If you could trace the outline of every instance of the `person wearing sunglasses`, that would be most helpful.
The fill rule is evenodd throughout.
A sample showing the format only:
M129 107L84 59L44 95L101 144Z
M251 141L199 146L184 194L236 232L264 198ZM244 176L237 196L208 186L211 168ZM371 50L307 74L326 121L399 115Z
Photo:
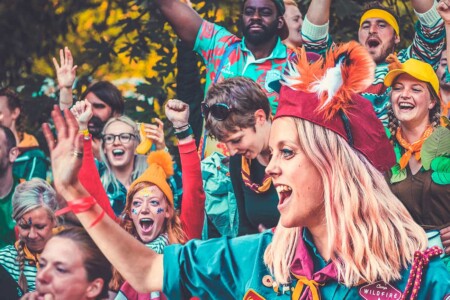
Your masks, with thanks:
M264 173L270 158L270 152L268 146L271 123L271 112L268 98L258 84L251 79L243 77L234 77L223 81L215 85L211 86L204 101L201 106L202 112L205 119L205 128L210 136L226 145L230 155L230 176L237 203L239 218L238 235L257 233L260 225L267 228L276 226L280 215L277 210L278 196L269 176Z
M395 163L395 154L382 125L376 116L370 103L357 93L371 84L372 78L363 74L373 74L375 66L364 47L354 42L333 49L326 58L309 66L304 51L289 83L281 88L279 107L271 128L269 146L272 155L266 171L271 176L279 195L280 222L275 229L231 239L223 238L204 241L193 240L183 245L168 245L161 256L143 246L111 220L103 217L102 209L77 180L77 174L81 161L71 155L72 150L81 151L82 146L77 135L77 127L70 112L65 113L65 120L58 109L51 113L58 133L57 143L47 123L43 128L51 153L55 185L70 207L77 208L77 217L103 253L134 288L141 291L162 290L168 299L188 299L194 295L202 299L303 299L347 300L352 299L446 299L450 288L450 274L436 257L442 250L436 247L427 250L426 234L390 190L382 174Z

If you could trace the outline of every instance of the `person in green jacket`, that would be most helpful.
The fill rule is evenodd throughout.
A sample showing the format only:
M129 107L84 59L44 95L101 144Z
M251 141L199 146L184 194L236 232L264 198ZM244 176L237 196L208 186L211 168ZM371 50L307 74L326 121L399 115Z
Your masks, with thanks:
M377 118L370 103L357 94L374 80L366 74L372 74L375 66L367 51L354 41L333 49L325 59L309 65L305 52L300 51L299 64L291 66L291 72L280 91L280 104L271 128L269 146L272 155L266 171L271 176L279 196L280 221L276 228L260 234L244 236L234 239L222 238L205 241L191 241L184 245L172 245L165 248L164 255L156 254L131 237L109 218L105 218L101 208L78 182L77 173L82 161L77 157L82 148L75 119L65 110L65 120L58 109L51 113L58 133L58 144L48 126L43 127L51 152L56 188L76 214L82 224L107 258L136 290L143 292L162 290L169 299L188 299L192 296L207 299L398 299L445 299L450 291L450 275L440 260L433 258L443 252L435 247L427 249L427 239L424 231L412 218L400 201L391 193L382 173L395 164L395 155L381 123Z

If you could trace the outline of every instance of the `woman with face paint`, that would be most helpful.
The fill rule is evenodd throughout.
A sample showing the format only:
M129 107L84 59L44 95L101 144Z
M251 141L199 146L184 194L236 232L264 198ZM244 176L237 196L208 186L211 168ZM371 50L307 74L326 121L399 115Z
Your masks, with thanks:
M373 74L375 66L367 50L355 42L331 49L325 58L309 65L305 52L300 51L298 64L292 65L290 75L281 89L279 106L270 131L269 145L271 156L267 169L279 196L280 221L276 228L259 234L230 239L224 238L189 242L184 245L169 245L162 256L142 246L108 218L102 218L102 209L80 185L76 178L80 163L66 152L81 149L75 122L69 113L65 121L57 109L52 114L58 133L58 146L48 126L43 128L51 151L56 187L68 200L68 205L77 208L77 217L100 248L112 263L135 288L143 291L162 290L169 299L187 299L192 296L208 299L334 299L445 299L450 289L450 275L440 259L434 258L443 251L435 247L428 249L426 234L390 190L382 174L395 164L395 155L381 123L376 116L370 103L359 95L374 80L367 74Z
M34 178L29 181L22 183L17 186L12 199L13 211L13 217L17 224L19 240L13 245L7 246L0 250L0 263L11 275L18 283L23 292L31 291L35 290L35 283L36 273L39 268L39 257L47 241L52 235L57 223L55 212L58 207L55 191L45 180Z
M132 182L146 170L147 164L145 156L141 155L135 154L137 148L140 142L140 135L137 124L127 116L120 116L109 119L103 128L100 150L100 154L101 160L96 164L98 169L103 187L106 192L115 215L118 216L123 212L125 206L127 190ZM79 101L70 109L76 116L80 127L80 131L85 132L85 148L84 152L92 153L92 140L87 125L89 120L92 115L92 105L87 101ZM156 150L165 149L164 128L161 121L157 119L158 125L149 124L145 124L146 138L151 139L155 144ZM84 168L82 172L87 175L93 170L86 170L87 164L83 164ZM178 186L172 177L170 180L172 187Z

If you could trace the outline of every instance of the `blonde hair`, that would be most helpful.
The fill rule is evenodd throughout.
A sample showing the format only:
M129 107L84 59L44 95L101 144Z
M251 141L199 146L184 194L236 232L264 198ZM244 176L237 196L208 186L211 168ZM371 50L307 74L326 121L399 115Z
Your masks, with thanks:
M283 1L285 5L285 6L290 5L297 7L299 7L296 1L292 0L285 0Z
M328 243L332 261L336 266L339 281L349 287L357 285L362 281L372 283L380 280L387 282L401 279L400 271L412 263L415 250L424 250L427 245L427 238L422 228L416 224L402 203L394 196L383 176L363 155L356 151L339 135L323 127L302 119L287 117L295 122L300 138L300 146L305 153L317 168L320 174L324 190L325 221L328 235ZM265 251L264 261L278 282L284 284L290 282L290 268L296 249L298 240L302 235L302 228L286 228L278 224L272 242Z
M29 181L24 182L18 185L15 190L12 199L13 213L12 218L18 223L21 218L26 214L36 209L43 208L46 210L49 218L56 226L57 222L55 215L55 212L58 208L58 204L55 191L45 180L38 178L34 178ZM24 272L25 264L25 256L24 249L26 245L24 241L20 238L17 249L18 255L16 259L19 264L19 271L20 271L18 283L24 293L28 291L28 282Z
M113 186L114 193L120 190L121 184L116 177L104 152L105 146L102 139L100 154L101 159L105 166L105 170L101 176L101 180L102 184L106 191L108 191L109 185L112 184ZM129 141L134 143L136 148L140 141L140 136L137 128L137 124L130 118L124 115L122 116L110 118L105 125L102 132L103 136L105 134L107 129L112 123L116 122L120 122L125 124L131 127L136 138L135 140ZM130 180L129 178L130 183L139 177L148 167L145 156L135 155L134 158L134 166L132 174Z

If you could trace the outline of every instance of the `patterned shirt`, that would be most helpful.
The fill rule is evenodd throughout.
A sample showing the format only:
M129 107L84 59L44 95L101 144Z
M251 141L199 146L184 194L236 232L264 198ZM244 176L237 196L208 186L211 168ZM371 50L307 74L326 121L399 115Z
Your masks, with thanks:
M275 114L278 106L278 93L280 86L280 80L288 59L293 55L293 52L284 45L279 38L271 54L265 58L256 59L251 51L246 47L245 38L242 40L222 27L213 23L204 20L198 33L194 49L204 60L206 67L206 78L205 93L213 82L219 67L222 62L222 67L218 76L217 81L238 76L242 76L250 78L260 85L268 97L272 110L272 114ZM202 159L210 155L214 152L218 152L228 156L228 151L224 145L208 137L204 151L202 151ZM231 53L225 57L224 56L226 49L237 43L237 45ZM204 133L199 148L203 148Z
M441 54L445 45L445 34L444 23L437 11L435 2L435 6L428 11L422 14L416 13L419 20L415 25L415 36L411 45L405 49L400 50L397 55L400 62L403 62L410 58L415 58L428 63L436 69L439 63ZM375 73L375 79L371 86L365 91L360 94L372 103L378 118L382 121L383 125L387 126L388 121L387 112L390 101L390 88L384 86L384 79L388 71L388 63L381 63L376 66ZM315 52L324 55L326 51L332 44L328 31L318 30L315 25L311 23L305 18L302 29L303 45L309 51Z
M289 49L278 39L277 43L270 56L260 59L256 59L250 50L245 46L245 38L241 40L221 26L205 21L203 21L195 43L194 50L201 55L205 62L206 66L206 92L211 83L213 83L217 71L227 47L235 43L240 43L225 60L218 81L228 78L239 76L244 76L252 79L262 87L269 99L272 109L272 113L275 114L278 104L278 97L279 81L287 60L293 52Z

